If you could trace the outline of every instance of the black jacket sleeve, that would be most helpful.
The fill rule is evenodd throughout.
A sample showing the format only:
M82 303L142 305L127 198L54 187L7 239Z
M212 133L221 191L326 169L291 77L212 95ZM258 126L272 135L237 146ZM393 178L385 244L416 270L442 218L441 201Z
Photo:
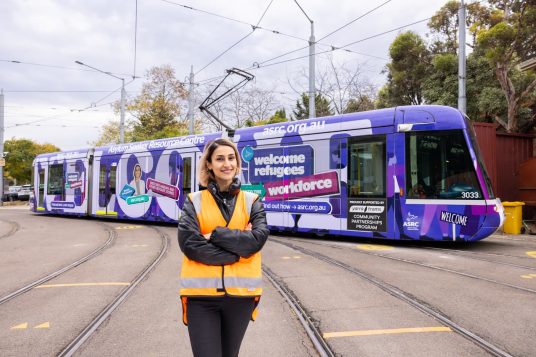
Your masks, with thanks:
M236 254L221 248L207 241L201 233L193 204L188 197L184 203L178 226L178 240L181 251L190 259L208 265L222 265L231 264L239 260L239 256Z
M261 250L265 243L269 235L269 231L267 227L266 216L262 202L257 199L253 204L250 216L250 222L252 225L252 231L247 231L235 229L231 229L224 227L217 227L213 232L210 238L210 242L215 245L240 256L246 258Z

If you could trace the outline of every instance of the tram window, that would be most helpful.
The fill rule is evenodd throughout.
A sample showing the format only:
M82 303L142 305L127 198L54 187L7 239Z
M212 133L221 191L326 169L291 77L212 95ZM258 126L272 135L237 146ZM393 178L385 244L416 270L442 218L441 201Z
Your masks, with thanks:
M349 149L348 197L363 197L380 198L386 196L385 173L385 159L386 155L385 148L385 139L374 138L350 142Z
M61 195L63 200L64 194L64 183L63 164L49 165L49 173L48 182L47 195Z
M183 159L182 175L182 193L185 195L189 194L191 191L192 178L191 171L192 165L191 158L188 157Z
M105 196L106 182L106 165L102 165L100 166L99 179L99 195ZM103 206L105 205L100 205Z
M406 186L407 198L414 199L481 199L482 195L471 158L462 131L447 131L443 132L425 132L406 134Z
M111 195L116 194L116 177L117 167L118 166L114 165L110 167L110 188L109 190Z

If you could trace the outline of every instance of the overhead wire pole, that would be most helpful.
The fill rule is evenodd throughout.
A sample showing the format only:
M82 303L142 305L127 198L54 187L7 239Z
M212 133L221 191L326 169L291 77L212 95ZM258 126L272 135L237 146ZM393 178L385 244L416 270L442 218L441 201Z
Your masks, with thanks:
M188 113L187 115L189 123L189 134L192 135L194 134L194 79L193 64L191 67L191 71L189 77L189 83L188 104Z
M4 158L4 98L3 89L0 89L0 206L4 205L3 204L4 188L3 175L4 177L4 167L5 163Z
M466 60L465 49L466 41L465 37L466 33L466 11L465 6L463 0L461 0L461 5L459 9L458 15L459 23L459 39L458 62L458 108L461 112L465 114L467 105L466 100Z
M316 117L315 102L315 44L314 27L314 23L305 12L298 2L294 0L297 5L306 17L310 22L311 26L311 32L309 40L309 118L312 118Z
M124 132L125 112L125 105L126 95L125 86L125 82L124 78L119 77L109 72L103 71L99 69L86 64L80 61L75 61L75 63L92 69L99 72L113 77L122 81L121 93L120 112L120 143L123 144L124 142Z

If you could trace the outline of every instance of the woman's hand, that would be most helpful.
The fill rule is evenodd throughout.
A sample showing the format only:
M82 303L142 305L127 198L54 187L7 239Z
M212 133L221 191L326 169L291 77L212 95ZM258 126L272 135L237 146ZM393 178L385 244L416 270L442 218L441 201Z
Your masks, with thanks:
M209 240L212 234L212 232L208 233L207 233L203 235L206 240Z
M250 223L248 223L246 227L245 226L244 231L251 231L252 229L252 224Z

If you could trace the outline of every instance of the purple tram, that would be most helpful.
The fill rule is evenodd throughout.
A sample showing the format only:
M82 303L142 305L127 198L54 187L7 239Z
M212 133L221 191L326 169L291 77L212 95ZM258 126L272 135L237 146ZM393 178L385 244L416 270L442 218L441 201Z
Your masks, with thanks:
M233 133L222 132L115 145L81 150L40 155L34 161L34 196L31 201L32 210L37 213L106 217L124 219L177 222L186 194L198 189L196 166L206 142L231 134L239 149L243 168L240 177L243 189L258 193L263 199L269 225L272 230L386 239L453 241L471 241L483 239L496 231L504 222L504 211L500 200L494 196L489 179L479 153L473 130L467 118L458 110L442 106L405 106L400 107L238 129Z

